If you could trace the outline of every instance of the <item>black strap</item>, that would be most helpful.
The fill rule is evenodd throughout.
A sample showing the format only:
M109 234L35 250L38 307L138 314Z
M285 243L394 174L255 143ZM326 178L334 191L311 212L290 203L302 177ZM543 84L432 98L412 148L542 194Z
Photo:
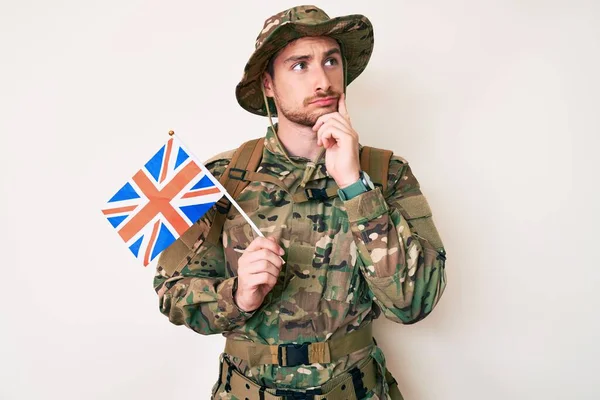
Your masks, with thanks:
M353 386L355 393L357 399L362 399L366 396L367 392L363 382L364 373L359 370L356 366L349 371L352 377Z
M283 397L283 399L288 400L314 400L315 396L323 394L320 388L313 388L315 389L310 389L303 391L298 391L282 389L276 389L275 395Z
M225 391L229 393L231 390L231 378L234 368L234 367L232 364L228 363L228 369L226 379L225 388L224 386Z
M222 378L223 364L224 363L223 359L222 359L219 364L219 373L218 377L217 386L218 388L220 386L222 382Z
M314 188L306 188L305 191L307 199L310 200L325 201L329 199L329 195L327 193L326 189Z

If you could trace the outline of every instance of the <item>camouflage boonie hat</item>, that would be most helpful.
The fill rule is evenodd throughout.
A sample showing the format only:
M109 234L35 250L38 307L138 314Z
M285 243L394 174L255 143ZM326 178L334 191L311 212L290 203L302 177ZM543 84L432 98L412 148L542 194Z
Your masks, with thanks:
M243 76L236 88L236 97L240 105L249 112L263 116L267 114L261 87L261 77L266 68L271 57L293 40L308 36L328 36L336 40L340 45L342 54L345 59L346 86L361 74L366 67L373 51L374 40L372 23L365 16L357 14L331 18L322 10L315 6L306 5L292 8L281 12L271 17L265 21L263 28L256 40L255 49L245 67ZM271 104L271 114L276 114L273 104Z

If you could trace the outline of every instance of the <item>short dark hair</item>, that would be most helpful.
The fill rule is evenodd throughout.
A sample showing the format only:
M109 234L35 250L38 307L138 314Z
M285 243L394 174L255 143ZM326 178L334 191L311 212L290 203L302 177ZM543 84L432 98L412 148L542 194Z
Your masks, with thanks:
M272 80L274 77L274 61L278 53L277 53L270 58L266 68L267 73L271 76Z
M271 76L272 80L274 77L274 64L275 60L277 57L284 49L288 44L293 42L298 39L294 39L286 44L287 45L283 47L276 51L271 57L268 62L266 69L267 73Z

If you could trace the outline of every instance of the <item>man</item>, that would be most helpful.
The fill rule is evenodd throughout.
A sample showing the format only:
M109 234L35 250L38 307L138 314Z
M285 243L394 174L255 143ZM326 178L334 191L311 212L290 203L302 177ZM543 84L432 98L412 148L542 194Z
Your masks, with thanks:
M221 333L228 338L221 359L221 369L212 394L213 399L369 399L402 398L387 368L384 356L372 337L371 322L381 314L397 323L412 324L429 315L445 289L445 250L431 218L431 211L406 160L394 155L383 166L385 182L376 188L362 167L365 149L351 123L346 105L345 88L365 69L373 48L373 28L365 16L353 15L331 19L315 6L302 6L286 10L266 20L235 96L243 108L258 115L277 115L278 123L268 127L257 172L230 167L235 149L214 157L205 164L217 178L231 177L248 183L236 199L266 237L258 236L235 208L214 207L175 243L161 254L154 284L160 300L160 309L172 323L189 327L202 335ZM211 227L220 217L224 224L213 241Z

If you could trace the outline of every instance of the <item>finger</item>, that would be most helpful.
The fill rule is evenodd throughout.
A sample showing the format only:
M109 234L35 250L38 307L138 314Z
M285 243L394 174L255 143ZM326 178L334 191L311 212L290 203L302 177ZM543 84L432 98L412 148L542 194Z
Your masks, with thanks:
M346 125L337 119L331 118L326 122L322 125L318 132L318 133L328 129L328 127L334 127L343 132L351 136L353 136L351 131L348 129Z
M359 139L357 135L352 128L348 126L346 121L337 113L334 114L322 124L317 132L317 145L320 146L322 145L322 141L320 139L320 134L327 129L327 126L333 126L337 128L342 132L344 132L348 134L357 140Z
M318 140L325 149L329 149L334 143L332 143L332 139L334 141L336 140L333 138L331 133L327 127L323 128L323 127L319 130L318 135Z
M318 136L318 143L327 149L329 148L336 143L336 139L334 137L332 132L331 131L331 125L329 124L324 124L319 130L317 134Z
M247 283L252 287L256 287L262 285L266 285L272 288L277 282L277 277L274 276L265 272L264 273L256 274L249 276Z
M274 240L271 240L267 238L261 237L257 237L250 243L246 249L246 251L255 251L261 249L268 249L277 254L282 255L284 254L284 252L280 245Z
M352 130L352 128L348 120L347 120L338 112L334 112L332 113L324 114L318 118L313 127L313 131L318 131L319 128L326 122L332 119L334 119L340 121L343 125L348 127L349 130Z
M337 143L337 140L335 139L331 130L326 130L321 134L320 139L324 148L327 149L331 148L333 146Z
M331 115L334 113L328 113L330 114L325 114L319 117L315 123L315 124L312 129L314 130L312 131L318 131L323 124L331 118Z
M345 119L349 122L350 122L350 118L348 112L346 104L346 94L342 93L339 98L338 103L338 111L342 116Z
M312 129L313 131L317 132L321 127L327 119L326 117L330 114L326 114L319 117L316 122Z
M276 237L268 237L268 241L269 240L276 244L277 246L281 251L280 250L279 254L282 255L284 254L284 250L279 241Z
M273 237L269 237L268 239L275 243L278 249L277 254L278 254L278 258L281 262L281 264L284 264L285 262L281 256L285 254L285 250L283 248L279 243L277 238Z
M318 133L320 142L324 144L322 145L327 149L334 145L338 142L345 142L349 140L352 140L352 136L334 123L330 121L330 122L321 127Z
M341 123L341 125L345 127L345 129L351 132L353 131L352 127L348 121L338 112L327 114L326 114L323 119L324 123L335 120Z
M254 275L264 273L268 273L274 276L274 277L278 277L280 273L280 268L270 262L265 260L260 260L262 261L255 262L247 265L242 272L245 275Z
M244 261L247 263L252 263L259 262L263 260L269 261L275 265L279 268L281 268L283 261L280 256L274 253L268 249L261 249L253 252L248 253Z

